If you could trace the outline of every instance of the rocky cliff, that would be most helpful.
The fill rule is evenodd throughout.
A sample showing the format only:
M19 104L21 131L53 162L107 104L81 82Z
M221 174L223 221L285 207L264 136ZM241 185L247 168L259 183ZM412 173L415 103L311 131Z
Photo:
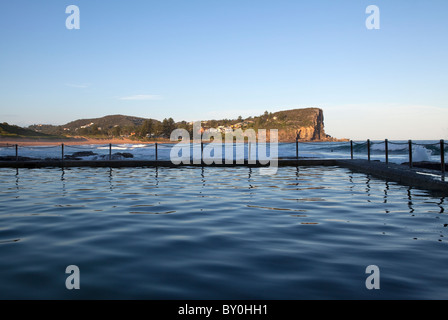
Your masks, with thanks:
M299 141L333 141L334 139L325 133L324 124L324 117L322 109L316 108L308 108L304 109L296 109L277 112L273 114L273 120L282 122L278 128L279 130L279 140L284 141L294 141L299 133Z
M305 108L281 111L273 113L267 111L262 115L243 119L241 116L237 119L206 120L201 122L204 129L217 128L221 127L226 130L237 129L253 129L256 131L263 129L274 129L278 130L279 141L284 142L294 142L299 133L299 141L333 141L338 140L331 137L325 133L323 111L319 108ZM113 115L92 119L83 119L71 122L63 126L43 125L36 125L28 127L40 133L55 134L80 135L88 136L89 134L102 135L106 137L116 136L113 129L119 127L120 134L129 134L142 131L141 128L144 120L152 120L151 134L158 136L163 128L163 123L157 120L119 115ZM188 129L192 126L184 121L176 124L175 127ZM96 127L96 133L92 130Z

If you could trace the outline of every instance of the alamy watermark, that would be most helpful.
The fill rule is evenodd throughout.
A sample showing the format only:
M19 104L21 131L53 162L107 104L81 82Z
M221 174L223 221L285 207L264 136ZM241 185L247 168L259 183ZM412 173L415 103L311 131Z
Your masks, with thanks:
M380 270L378 266L374 265L370 265L366 267L365 273L369 275L365 281L365 285L368 290L380 290ZM80 290L80 270L78 266L74 265L70 265L66 267L65 273L70 275L66 278L65 285L68 290Z
M65 282L66 288L69 290L74 290L72 289L79 290L80 288L80 270L78 266L74 265L68 265L65 271L66 274L70 274L67 278Z
M74 5L70 5L66 7L66 14L70 14L69 15L66 19L65 26L66 24L66 28L70 30L75 29L79 30L80 28L80 10L78 6Z
M374 5L369 5L366 9L365 13L369 15L365 21L365 25L368 30L380 30L380 10L378 6ZM65 13L70 15L66 19L65 24L67 29L72 30L74 29L79 30L80 28L80 10L78 6L74 5L70 5L66 7Z
M224 133L224 142L223 135L218 129L208 129L205 132L201 126L201 121L193 122L193 137L191 137L189 132L185 129L177 129L172 132L170 138L171 141L179 141L176 145L171 148L170 155L170 159L173 164L205 164L209 165L214 164L245 164L245 144L247 138L247 164L259 164L265 166L260 168L260 174L265 175L272 175L277 173L278 165L278 129L269 129L269 142L267 142L267 129L259 129L257 133L252 129L243 129L229 130ZM209 141L211 143L203 144L204 141ZM243 157L237 157L237 155L243 155Z
M380 10L378 6L374 5L369 5L366 9L366 14L369 14L365 22L366 28L369 30L379 30L380 28Z
M378 266L374 265L369 265L366 269L366 274L370 274L367 278L365 282L366 288L369 290L374 290L372 289L379 290L380 288L380 270Z
M374 29L379 30L380 28L380 10L378 6L374 5L369 5L366 9L365 13L370 15L366 18L365 24L367 29L372 30ZM66 19L66 28L70 30L75 29L80 30L80 10L78 6L74 5L70 5L66 7L66 14L70 14Z

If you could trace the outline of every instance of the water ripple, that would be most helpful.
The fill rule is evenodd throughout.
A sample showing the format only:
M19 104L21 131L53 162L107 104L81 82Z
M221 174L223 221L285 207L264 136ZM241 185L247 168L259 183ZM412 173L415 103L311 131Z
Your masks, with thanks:
M296 168L280 168L275 176L261 176L257 170L246 168L121 168L19 169L0 169L0 278L2 299L174 299L447 299L448 275L446 253L448 242L448 220L446 199L418 190L335 167L318 167ZM65 267L73 264L79 266L81 273L81 290L75 294L65 288ZM374 292L365 289L366 267L373 264L381 268L381 290Z

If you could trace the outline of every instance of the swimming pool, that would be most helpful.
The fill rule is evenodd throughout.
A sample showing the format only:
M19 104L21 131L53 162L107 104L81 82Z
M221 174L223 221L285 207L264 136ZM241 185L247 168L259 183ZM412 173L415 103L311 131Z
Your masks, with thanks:
M0 299L429 299L448 299L447 243L446 239L448 222L446 198L337 167L282 167L272 176L260 175L258 170L249 168L92 168L0 169ZM381 273L379 290L368 290L365 285L368 265L377 265ZM69 265L79 266L80 274L80 290L67 290L65 283L68 276L65 271Z

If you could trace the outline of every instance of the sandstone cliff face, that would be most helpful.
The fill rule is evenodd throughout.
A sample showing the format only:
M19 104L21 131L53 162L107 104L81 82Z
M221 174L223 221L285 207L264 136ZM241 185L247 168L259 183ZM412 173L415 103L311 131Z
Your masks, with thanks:
M302 140L307 140L311 141L318 140L324 140L327 138L325 133L324 126L324 122L323 111L320 109L316 109L314 116L312 120L312 125L310 126L302 127L298 128L298 129L300 136L299 138Z
M306 109L297 109L278 112L276 116L279 117L285 118L286 124L286 128L282 129L279 129L279 139L283 141L295 141L295 140L299 132L299 141L328 141L333 139L325 134L323 110L316 108L308 108Z

